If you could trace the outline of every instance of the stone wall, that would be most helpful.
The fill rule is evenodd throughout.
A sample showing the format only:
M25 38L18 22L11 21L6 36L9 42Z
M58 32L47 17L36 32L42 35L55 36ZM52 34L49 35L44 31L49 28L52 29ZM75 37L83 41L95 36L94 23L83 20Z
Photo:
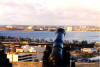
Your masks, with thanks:
M42 67L42 62L14 62L13 64L12 62L12 67ZM76 63L76 67L100 67L100 62L96 63Z
M76 67L100 67L100 62L95 62L97 63L76 63Z
M42 67L42 63L40 62L14 62L13 64L12 62L12 67Z

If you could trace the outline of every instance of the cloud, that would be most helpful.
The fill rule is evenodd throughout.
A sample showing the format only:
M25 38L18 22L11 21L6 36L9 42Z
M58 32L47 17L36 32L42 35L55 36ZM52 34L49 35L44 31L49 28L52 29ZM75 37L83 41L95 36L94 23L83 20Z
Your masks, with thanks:
M40 1L36 0L2 0L2 1L0 0L0 24L22 24L35 25L39 24L37 25L91 25L89 24L94 25L98 25L100 21L100 11L99 6L97 2L100 2L97 0L95 1L91 0L91 2L87 2L90 0L85 1L81 0L70 0L72 1L68 0L69 1L65 0L64 1L58 0L38 0ZM97 5L93 5L93 8L91 7L93 3Z

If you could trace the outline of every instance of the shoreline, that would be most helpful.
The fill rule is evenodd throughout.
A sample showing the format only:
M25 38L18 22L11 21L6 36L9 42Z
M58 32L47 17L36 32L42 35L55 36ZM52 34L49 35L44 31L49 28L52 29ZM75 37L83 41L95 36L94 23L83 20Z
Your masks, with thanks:
M46 31L51 32L53 31L43 30L0 30L1 31ZM66 32L100 32L100 31L67 31L66 29ZM57 30L52 30L55 31Z

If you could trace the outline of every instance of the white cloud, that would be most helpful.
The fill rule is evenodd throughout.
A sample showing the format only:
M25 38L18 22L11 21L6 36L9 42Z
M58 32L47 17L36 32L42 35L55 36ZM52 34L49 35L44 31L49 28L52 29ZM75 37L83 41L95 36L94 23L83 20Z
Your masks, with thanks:
M60 0L0 0L0 24L36 24L34 25L39 24L40 26L40 24L44 25L42 24L47 24L48 26L48 24L52 25L56 24L54 25L61 24L59 25L72 24L76 25L85 24L98 25L98 24L100 21L100 11L99 13L100 9L99 5L100 1L98 0L90 0L92 1L88 0L62 0L64 1Z

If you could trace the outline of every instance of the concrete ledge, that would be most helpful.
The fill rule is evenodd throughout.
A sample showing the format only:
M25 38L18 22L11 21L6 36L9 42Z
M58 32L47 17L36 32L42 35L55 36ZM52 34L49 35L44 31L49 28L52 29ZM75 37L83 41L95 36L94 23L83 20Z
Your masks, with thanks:
M88 63L80 63L76 62L75 65L76 63L76 67L100 67L100 62Z
M42 67L42 62L13 62L12 65L12 67ZM76 67L100 67L100 62L90 63L80 63L76 62L75 65L76 63Z
M14 67L42 67L42 62L13 62L12 65Z
M90 63L82 62L84 63L80 62L76 62L75 64L77 65L86 64L95 64L97 63L92 63L94 62Z

